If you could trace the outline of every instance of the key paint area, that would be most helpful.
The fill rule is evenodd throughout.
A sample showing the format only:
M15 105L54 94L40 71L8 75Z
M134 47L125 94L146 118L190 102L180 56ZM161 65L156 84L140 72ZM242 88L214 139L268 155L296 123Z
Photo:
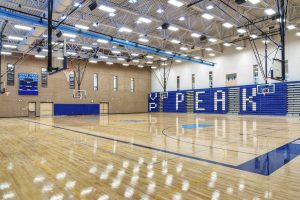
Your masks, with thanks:
M208 124L185 124L181 126L181 128L188 129L205 128L213 126L214 125Z

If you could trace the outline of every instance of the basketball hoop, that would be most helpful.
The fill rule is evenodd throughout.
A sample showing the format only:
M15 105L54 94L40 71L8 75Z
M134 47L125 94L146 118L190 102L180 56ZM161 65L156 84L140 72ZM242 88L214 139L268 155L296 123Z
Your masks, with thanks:
M265 96L269 95L267 94L271 94L275 93L275 84L274 84L268 83L270 84L263 84L257 85L257 94L261 94Z
M73 90L73 98L80 99L82 99L87 97L86 92L86 90Z
M160 94L160 98L164 99L167 98L168 98L168 92L161 92Z
M264 92L262 93L264 97L265 96L266 96L270 93L268 92Z

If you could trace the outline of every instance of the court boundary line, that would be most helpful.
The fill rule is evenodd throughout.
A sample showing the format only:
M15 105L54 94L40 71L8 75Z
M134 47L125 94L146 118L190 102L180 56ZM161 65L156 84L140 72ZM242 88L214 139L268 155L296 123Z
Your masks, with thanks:
M190 155L179 153L166 150L154 147L152 147L136 143L132 143L124 140L116 139L104 136L92 134L92 133L80 131L60 126L56 125L50 125L35 121L27 120L23 118L24 119L18 119L20 120L32 123L38 124L55 128L68 131L86 135L112 141L116 141L125 144L129 144L138 147L146 149L155 151L169 154L178 156L179 157L186 158L199 161L205 162L211 164L213 164L230 168L235 169L246 172L250 172L256 174L265 176L269 176L270 175L295 158L296 156L272 172L268 174L260 173L254 170L243 169L241 166L245 165L245 164L257 159L267 154L292 143L300 139L297 139L268 152L248 161L236 166L234 165L223 163L211 160L201 158L192 156Z

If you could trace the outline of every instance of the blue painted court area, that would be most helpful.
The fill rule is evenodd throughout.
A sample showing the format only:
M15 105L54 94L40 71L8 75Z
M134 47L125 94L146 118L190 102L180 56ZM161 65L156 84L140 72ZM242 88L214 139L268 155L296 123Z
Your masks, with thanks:
M203 128L210 127L214 125L208 124L185 124L181 126L181 128L188 129Z
M145 122L145 120L120 120L117 122L125 122L134 123Z
M298 156L300 155L300 138L275 149L271 151L261 155L246 162L237 166L220 162L210 160L198 157L191 155L179 153L155 147L153 147L136 143L132 143L127 141L117 139L98 135L95 135L90 133L59 126L55 125L50 125L34 121L23 119L19 119L21 120L42 125L73 132L90 136L100 138L107 140L121 142L119 143L127 144L146 149L159 152L165 153L176 156L196 160L226 167L236 169L253 173L261 175L268 176L288 163ZM140 121L145 121L143 120L137 120Z
M300 155L300 139L298 139L294 141L282 146L275 149L269 152L259 156L236 167L238 169L251 172L256 173L263 175L269 175L271 174L283 166L288 163L299 155Z

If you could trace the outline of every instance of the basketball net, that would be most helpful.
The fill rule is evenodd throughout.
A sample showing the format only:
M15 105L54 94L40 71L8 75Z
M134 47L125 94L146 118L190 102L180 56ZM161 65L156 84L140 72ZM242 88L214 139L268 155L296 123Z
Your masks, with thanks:
M66 77L68 82L69 82L70 74L73 73L74 73L72 69L68 67L69 68L67 68L63 71Z

